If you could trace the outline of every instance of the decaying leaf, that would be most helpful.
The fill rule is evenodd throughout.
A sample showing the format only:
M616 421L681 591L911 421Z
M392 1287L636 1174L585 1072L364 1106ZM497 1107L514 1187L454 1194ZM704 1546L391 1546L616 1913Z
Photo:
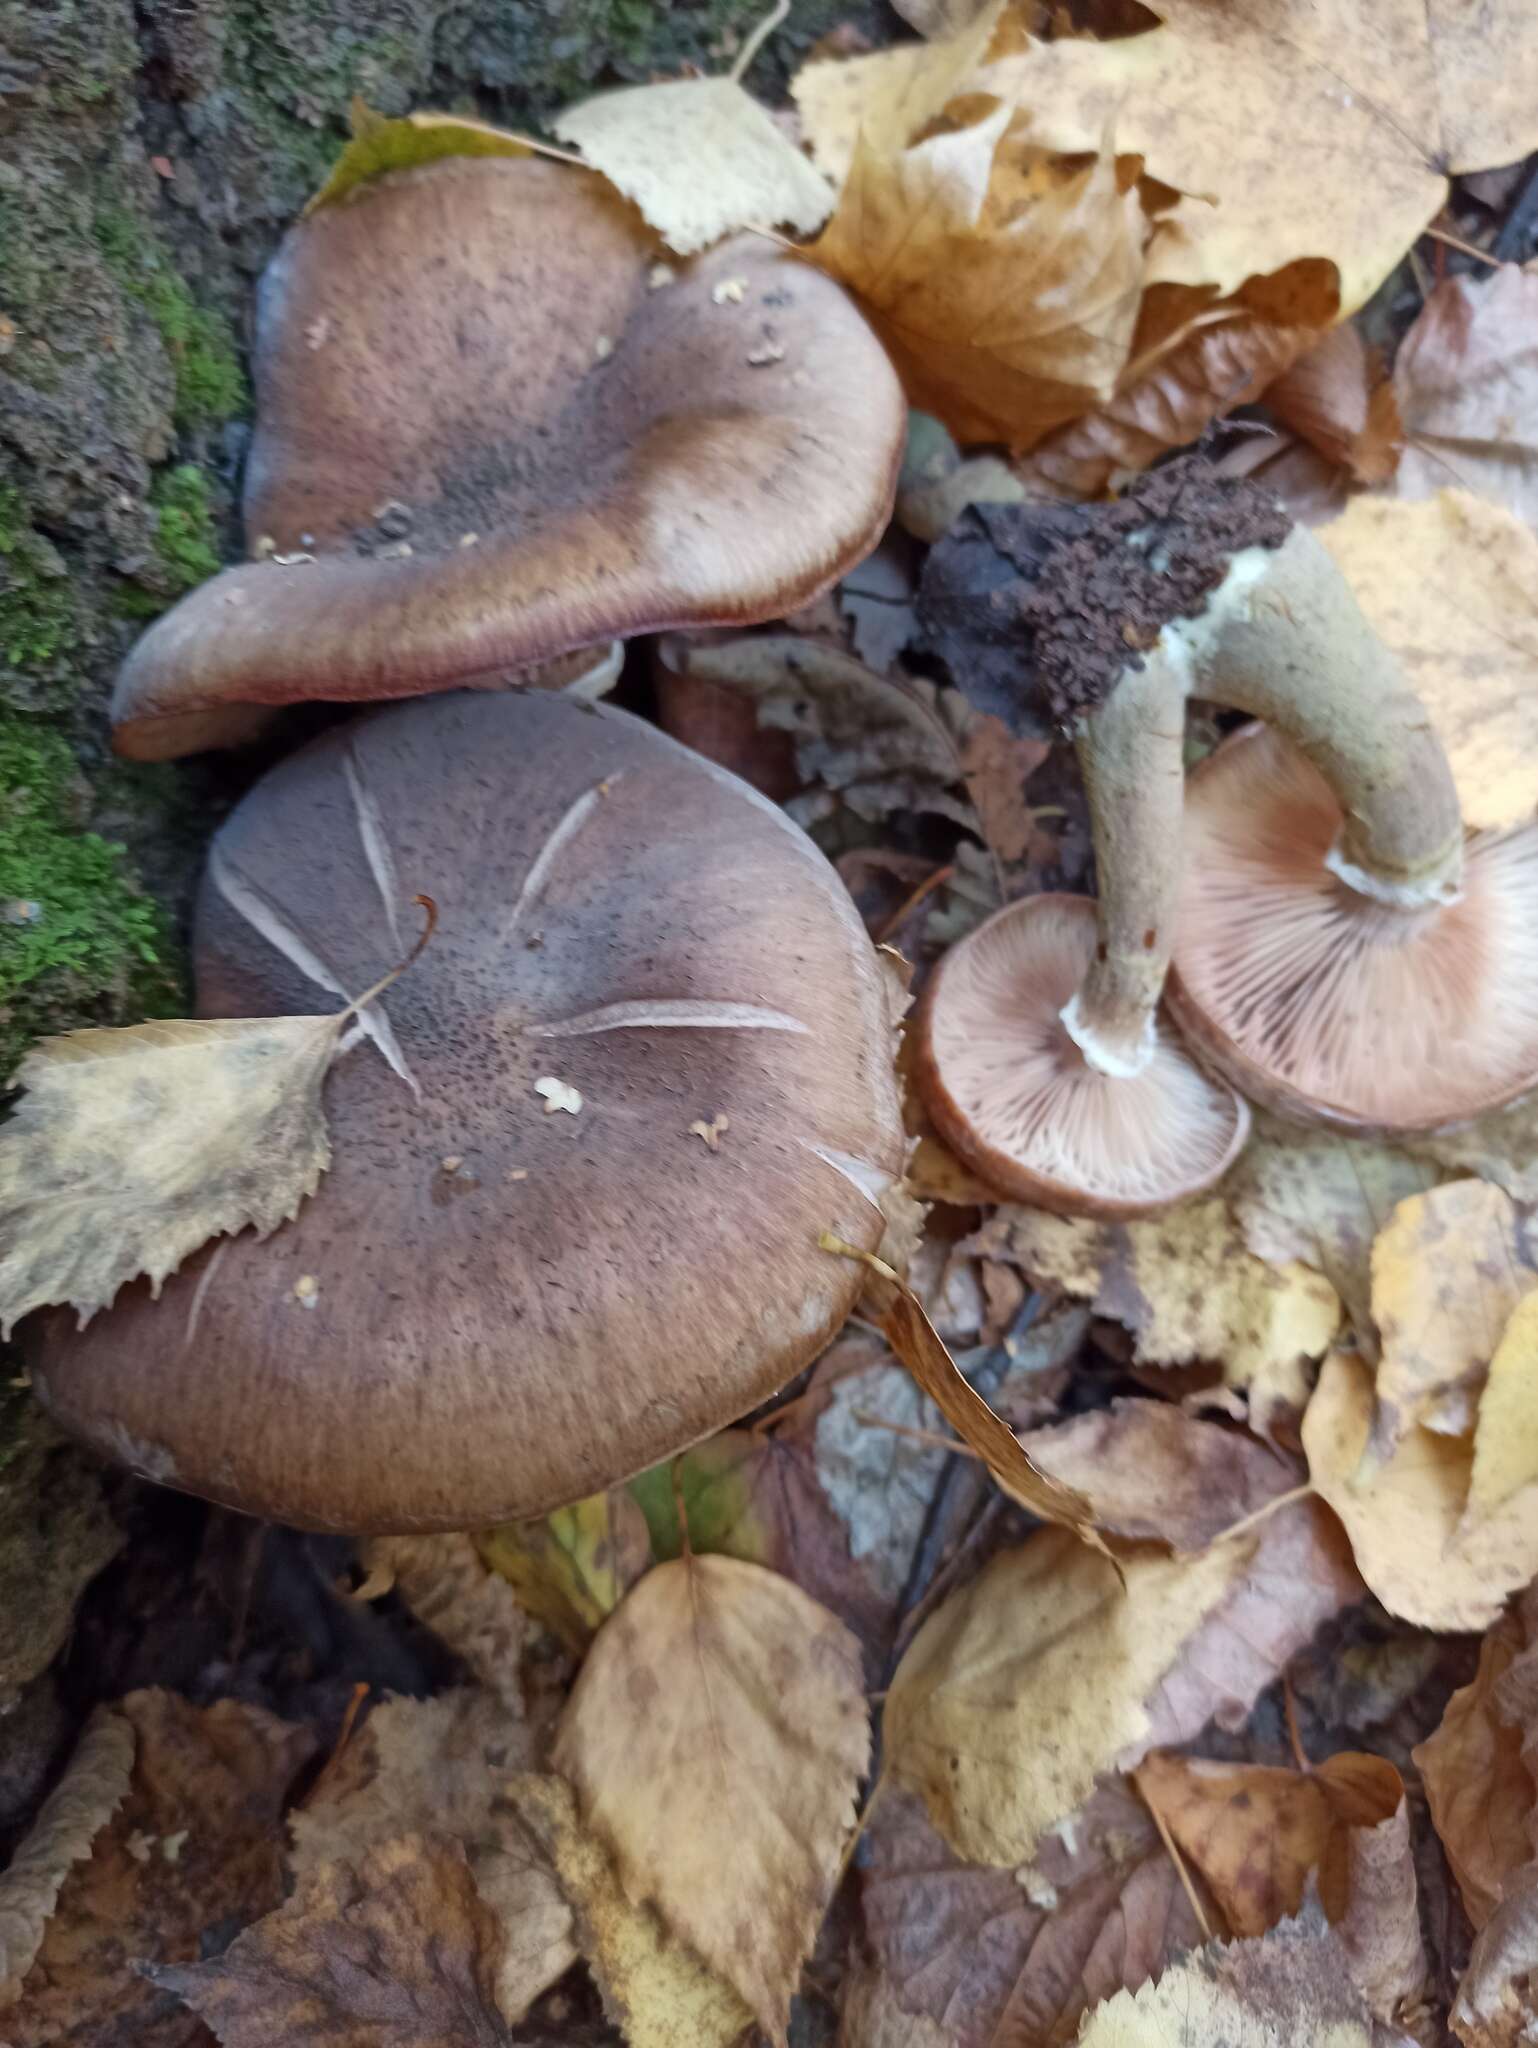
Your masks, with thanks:
M1527 1733L1502 1697L1502 1681L1518 1658L1533 1655L1532 1623L1538 1619L1531 1593L1493 1624L1482 1644L1475 1680L1452 1695L1438 1727L1412 1753L1422 1777L1433 1822L1457 1881L1469 1918L1477 1931L1490 1919L1512 1879L1533 1854L1531 1830L1535 1807L1535 1786L1522 1756Z
M820 228L833 205L833 189L736 79L700 77L662 81L605 93L561 111L551 128L628 197L668 245L681 255L692 255L736 229L787 227L801 235Z
M1480 1396L1467 1508L1470 1519L1495 1513L1515 1494L1538 1481L1538 1406L1533 1399L1538 1377L1538 1291L1526 1293L1512 1311L1494 1351Z
M1013 1499L1047 1522L1069 1527L1080 1540L1103 1552L1105 1546L1095 1531L1093 1508L1080 1493L1038 1470L1016 1436L961 1373L915 1293L889 1268L833 1238L823 1237L823 1249L863 1259L885 1284L866 1306L899 1359L961 1437L982 1459L995 1483Z
M1147 1757L1134 1774L1138 1789L1212 1892L1233 1935L1256 1938L1301 1909L1310 1877L1316 1882L1324 1911L1333 1922L1343 1918L1350 1896L1350 1835L1389 1819L1403 1803L1403 1785L1393 1766L1380 1757L1341 1751L1307 1773L1282 1768L1159 1755Z
M1392 1146L1329 1132L1303 1130L1259 1114L1251 1142L1225 1183L1225 1194L1239 1220L1250 1252L1283 1270L1300 1261L1324 1275L1341 1298L1360 1344L1371 1358L1378 1354L1378 1335L1371 1310L1371 1263L1374 1244L1400 1202L1430 1189L1439 1177L1436 1168Z
M461 1658L478 1682L500 1700L514 1722L523 1717L522 1659L531 1634L529 1619L509 1584L485 1564L471 1535L451 1534L370 1538L362 1552L369 1574L381 1590L394 1585L409 1608Z
M1183 287L1155 286L1147 293L1129 361L1113 394L1102 404L1044 438L1015 466L1019 479L1034 492L1073 499L1090 499L1116 490L1171 450L1193 444L1213 420L1257 399L1310 344L1338 305L1334 283L1320 278L1318 265L1300 264L1277 278L1258 281L1228 300L1209 306ZM1171 337L1159 332L1173 323L1177 329ZM1190 308L1181 324L1176 307Z
M355 96L350 107L351 138L324 183L306 204L306 215L345 199L360 185L387 172L410 169L448 157L521 157L530 154L530 145L521 138L467 117L423 111L396 118L384 117Z
M20 1999L22 1984L35 1958L69 1870L90 1856L92 1842L128 1793L135 1749L134 1728L121 1714L99 1709L83 1731L62 1780L43 1804L30 1831L0 1876L0 2013Z
M449 2040L468 2048L504 2048L507 2037L492 1996L503 1938L493 1915L480 1899L462 1850L443 1842L403 1836L368 1850L356 1869L344 1864L322 1864L303 1879L291 1898L240 1936L217 1958L188 1965L151 1965L150 1982L174 1992L208 2023L224 2048L270 2048L274 2040L304 2048L435 2048Z
M1362 304L1438 210L1448 191L1443 173L1514 160L1538 142L1538 119L1519 81L1528 22L1521 0L1499 0L1474 20L1452 0L1425 9L1406 0L1369 0L1342 18L1298 0L1233 6L1226 0L1160 0L1161 22L1146 33L1101 43L1073 38L1034 43L993 63L974 83L1018 103L1032 139L1053 150L1091 151L1114 120L1117 148L1142 156L1148 176L1206 202L1206 226L1164 253L1161 276L1232 293L1250 276L1305 258L1327 258L1340 270L1343 313Z
M1508 827L1530 817L1538 800L1538 581L1538 536L1526 522L1498 506L1460 490L1445 490L1420 502L1401 502L1370 494L1356 498L1320 533L1374 628L1398 657L1449 754L1466 825L1478 828Z
M782 2041L797 1973L813 1941L854 1816L854 1796L870 1750L858 1645L851 1634L789 1581L758 1566L719 1556L684 1557L649 1572L602 1628L575 1686L559 1731L554 1761L577 1788L584 1819L614 1856L624 1891L634 1903L648 1902L714 1973L737 1991L773 2038Z
M392 1699L379 1704L327 1770L307 1801L291 1818L293 1871L301 1880L339 1863L365 1874L370 1853L408 1836L464 1852L479 1897L497 1921L501 1937L494 1979L496 2005L506 2023L515 2024L537 1997L575 1962L571 1914L549 1866L522 1834L497 1821L492 1807L506 1774L531 1768L535 1761L535 1737L491 1691L464 1690L426 1699Z
M132 1692L114 1709L131 1728L135 1747L129 1792L91 1842L89 1857L68 1870L19 2000L9 2006L2 2020L7 2048L51 2048L70 2039L105 2048L147 2038L153 2013L155 2048L193 2048L204 2036L193 2016L156 2012L163 2002L131 1966L138 1962L195 1963L209 1945L278 1906L283 1894L281 1815L292 1779L315 1747L311 1732L230 1698L200 1710L169 1691Z
M500 1810L554 1866L576 1919L582 1951L595 1977L611 2020L622 2029L629 2048L733 2048L750 2029L754 2016L732 1988L710 1973L696 1955L667 1932L654 1909L631 1901L595 1836L581 1825L572 1788L559 1777L527 1775L508 1780Z
M664 660L675 672L732 689L752 699L763 727L793 735L800 780L826 791L866 821L879 821L895 811L931 811L978 831L976 813L958 792L967 775L960 751L972 716L956 691L942 691L921 679L884 677L839 650L796 635L769 634L714 643L675 636L664 642ZM787 807L800 823L810 823L828 808L827 799L798 797Z
M652 1561L644 1515L627 1493L618 1490L581 1500L538 1521L510 1524L480 1534L476 1540L481 1556L493 1571L512 1586L523 1609L551 1630L574 1654L581 1655L599 1626Z
M1267 408L1356 484L1382 485L1394 474L1405 436L1395 396L1379 355L1369 347L1359 326L1349 321L1334 326L1266 390Z
M1303 1422L1303 1440L1314 1488L1341 1518L1362 1576L1388 1611L1426 1628L1456 1630L1483 1629L1496 1619L1507 1596L1538 1574L1538 1485L1528 1485L1478 1520L1465 1515L1474 1454L1470 1440L1412 1426L1385 1457L1370 1455L1375 1409L1371 1369L1362 1361L1337 1351L1326 1358Z
M1029 1859L1043 1833L1078 1809L1101 1772L1132 1767L1149 1749L1190 1739L1213 1717L1242 1719L1252 1701L1315 1629L1360 1591L1338 1534L1314 1502L1282 1509L1245 1536L1184 1559L1142 1548L1116 1565L1053 1529L995 1558L973 1582L943 1602L916 1634L894 1678L884 1715L887 1770L896 1781L921 1794L937 1827L959 1854L976 1862L1010 1864Z
M1447 1172L1471 1174L1497 1185L1519 1203L1538 1203L1538 1092L1515 1104L1454 1130L1415 1136L1406 1140L1407 1148Z
M1036 1466L1089 1499L1099 1528L1128 1539L1162 1541L1181 1553L1201 1551L1235 1524L1297 1485L1300 1475L1291 1463L1257 1440L1218 1423L1198 1419L1170 1402L1123 1398L1112 1404L1029 1433L1022 1439Z
M840 186L851 169L859 142L882 157L904 148L960 93L990 45L1003 10L1003 0L993 2L973 11L966 27L924 45L908 43L842 61L814 61L801 68L791 86L805 138L817 163Z
M1384 1353L1376 1377L1375 1451L1385 1452L1417 1422L1445 1434L1464 1435L1472 1428L1490 1364L1517 1304L1538 1284L1538 1250L1530 1248L1520 1212L1502 1190L1477 1180L1453 1181L1402 1201L1377 1239L1372 1256L1372 1305ZM1520 1459L1520 1445L1513 1441L1490 1454ZM1498 1485L1495 1466L1487 1462L1487 1480ZM1522 1371L1521 1357L1513 1356L1510 1368ZM1508 1462L1500 1471L1508 1478L1514 1467Z
M1135 1993L1121 1992L1091 2013L1078 2038L1078 2048L1281 2048L1388 2048L1352 1980L1344 1944L1315 1905L1256 1941L1212 1944L1170 1967L1157 1981Z
M1067 2043L1084 2011L1122 1988L1135 1989L1204 1937L1188 1895L1146 1809L1122 1779L1107 1779L1070 1820L1043 1836L1033 1860L1011 1871L963 1863L928 1824L921 1801L900 1790L882 1795L867 1832L861 1896L867 1938L896 2014L939 2029L946 2048L1003 2048L1004 2043Z
M0 1139L0 1335L37 1306L68 1301L85 1320L110 1303L122 1285L144 1272L155 1288L209 1238L251 1226L263 1237L296 1213L330 1163L330 1148L320 1093L348 1013L317 1017L159 1022L118 1029L85 1029L42 1041L23 1059L16 1080L27 1091Z
M1538 1864L1527 1864L1499 1909L1477 1937L1450 2018L1451 2028L1466 2048L1528 2048L1534 2037L1532 1987L1538 1975Z
M1015 1205L1003 1206L962 1248L981 1256L1014 1260L1034 1282L1059 1287L1133 1330L1137 1362L1161 1366L1216 1361L1229 1385L1248 1389L1252 1422L1265 1433L1276 1412L1300 1411L1306 1397L1306 1363L1322 1354L1338 1330L1341 1303L1327 1281L1300 1262L1276 1268L1249 1252L1224 1200L1209 1197L1146 1221L1111 1224L1061 1218Z
M958 438L1028 447L1052 429L1110 396L1128 359L1142 287L1148 225L1136 188L1122 189L1114 155L1097 134L1088 167L1058 163L1011 137L1012 108L1003 106L968 128L932 137L890 156L861 136L836 211L808 256L858 295L892 352L914 402L940 417Z
M1452 486L1494 502L1531 524L1538 523L1538 273L1504 264L1487 278L1447 277L1433 289L1395 358L1393 388L1407 443L1392 485L1396 497L1420 499Z

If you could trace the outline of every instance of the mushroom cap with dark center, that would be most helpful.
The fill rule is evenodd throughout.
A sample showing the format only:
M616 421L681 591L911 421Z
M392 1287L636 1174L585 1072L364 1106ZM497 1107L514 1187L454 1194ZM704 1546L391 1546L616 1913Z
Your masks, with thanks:
M1188 781L1185 883L1167 999L1183 1030L1245 1093L1286 1115L1357 1131L1412 1132L1459 1122L1503 1105L1538 1083L1538 825L1468 838L1460 901L1410 910L1379 904L1345 886L1324 864L1343 824L1339 803L1307 759L1272 730L1254 724L1227 741Z
M945 1142L989 1183L1014 1198L1066 1213L1105 1217L1131 1216L1168 1206L1213 1184L1234 1160L1248 1135L1249 1111L1233 1091L1204 1071L1161 1017L1150 1062L1135 1078L1110 1077L1091 1068L1068 1034L1059 1015L1084 978L1097 944L1095 903L1069 895L1043 895L1009 905L948 951L927 989L918 1013L916 1075L926 1108Z
M216 836L197 912L199 1007L213 1017L332 1011L411 945L417 890L437 901L439 925L423 956L369 1011L377 1036L342 1055L325 1084L334 1160L315 1197L265 1242L245 1233L207 1246L152 1299L141 1281L80 1332L63 1310L31 1322L34 1383L62 1424L154 1479L284 1522L349 1530L458 1528L535 1515L619 1481L743 1414L806 1364L839 1327L861 1283L861 1268L818 1248L820 1230L873 1249L883 1228L876 1200L901 1170L902 1143L882 972L852 903L813 842L749 787L625 713L545 695L455 694L394 708L324 736L260 782Z
M292 229L262 283L255 357L257 408L244 511L253 562L214 577L153 626L124 664L113 703L117 747L136 758L166 757L237 736L253 705L403 697L482 681L594 643L665 627L752 622L794 610L869 551L889 515L907 418L899 383L878 341L838 284L759 237L742 236L687 264L672 258L635 212L595 175L535 160L453 159L380 178Z

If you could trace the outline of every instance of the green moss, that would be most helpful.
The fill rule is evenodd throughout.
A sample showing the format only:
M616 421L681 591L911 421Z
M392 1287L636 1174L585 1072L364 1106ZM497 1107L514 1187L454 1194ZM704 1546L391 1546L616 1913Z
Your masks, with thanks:
M78 773L73 753L60 734L34 721L4 715L0 720L0 1078L9 1073L32 1036L85 1022L177 1013L179 992L168 933L159 907L139 889L118 845L72 827L70 814Z
M174 418L183 431L216 423L244 411L247 391L229 325L220 313L198 306L154 232L120 207L100 206L95 217L96 240L108 267L123 291L146 311L162 337L172 361L176 387Z
M47 666L72 646L79 632L76 611L62 560L49 542L32 527L18 489L0 486L0 661L12 669L36 670Z
M222 565L209 479L197 465L183 464L156 472L147 497L156 521L154 548L156 566L151 588L138 583L124 586L117 595L117 608L130 617L154 617L185 593L218 572Z

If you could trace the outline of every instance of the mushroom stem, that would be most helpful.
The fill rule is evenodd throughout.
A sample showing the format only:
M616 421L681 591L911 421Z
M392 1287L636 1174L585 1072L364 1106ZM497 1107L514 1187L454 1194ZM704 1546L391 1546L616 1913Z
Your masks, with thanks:
M1181 881L1180 855L1184 788L1184 712L1189 666L1165 630L1138 670L1129 670L1106 700L1092 713L1077 743L1087 793L1097 868L1098 949L1084 982L1060 1015L1067 1031L1092 1068L1114 1078L1132 1078L1145 1069L1156 1047L1155 1019L1171 954Z
M1311 532L1296 525L1279 549L1243 551L1201 616L1165 629L1160 645L1177 635L1191 656L1191 689L1256 716L1281 731L1317 767L1339 802L1346 823L1329 859L1330 871L1355 892L1389 906L1409 909L1456 900L1461 885L1463 834L1458 796L1445 754L1429 719L1394 659L1370 626L1331 557Z

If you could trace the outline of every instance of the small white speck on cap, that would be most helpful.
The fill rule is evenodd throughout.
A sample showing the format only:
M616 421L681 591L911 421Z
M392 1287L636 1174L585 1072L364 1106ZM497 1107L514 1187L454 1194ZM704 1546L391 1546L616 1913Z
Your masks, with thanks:
M647 282L648 290L654 291L670 285L676 281L676 271L666 261L653 264L648 274Z
M613 354L615 345L614 339L608 335L600 335L595 343L594 350L595 361L603 362L609 359Z
M533 1085L535 1092L543 1098L547 1115L561 1111L574 1115L578 1114L583 1106L583 1098L576 1088L554 1076L544 1076L536 1079Z
M743 302L747 288L747 280L743 278L732 278L719 282L712 290L712 300L716 305L739 304Z
M300 1306L311 1311L317 1306L320 1289L317 1277L311 1273L300 1276L294 1284L292 1291L293 1297Z

